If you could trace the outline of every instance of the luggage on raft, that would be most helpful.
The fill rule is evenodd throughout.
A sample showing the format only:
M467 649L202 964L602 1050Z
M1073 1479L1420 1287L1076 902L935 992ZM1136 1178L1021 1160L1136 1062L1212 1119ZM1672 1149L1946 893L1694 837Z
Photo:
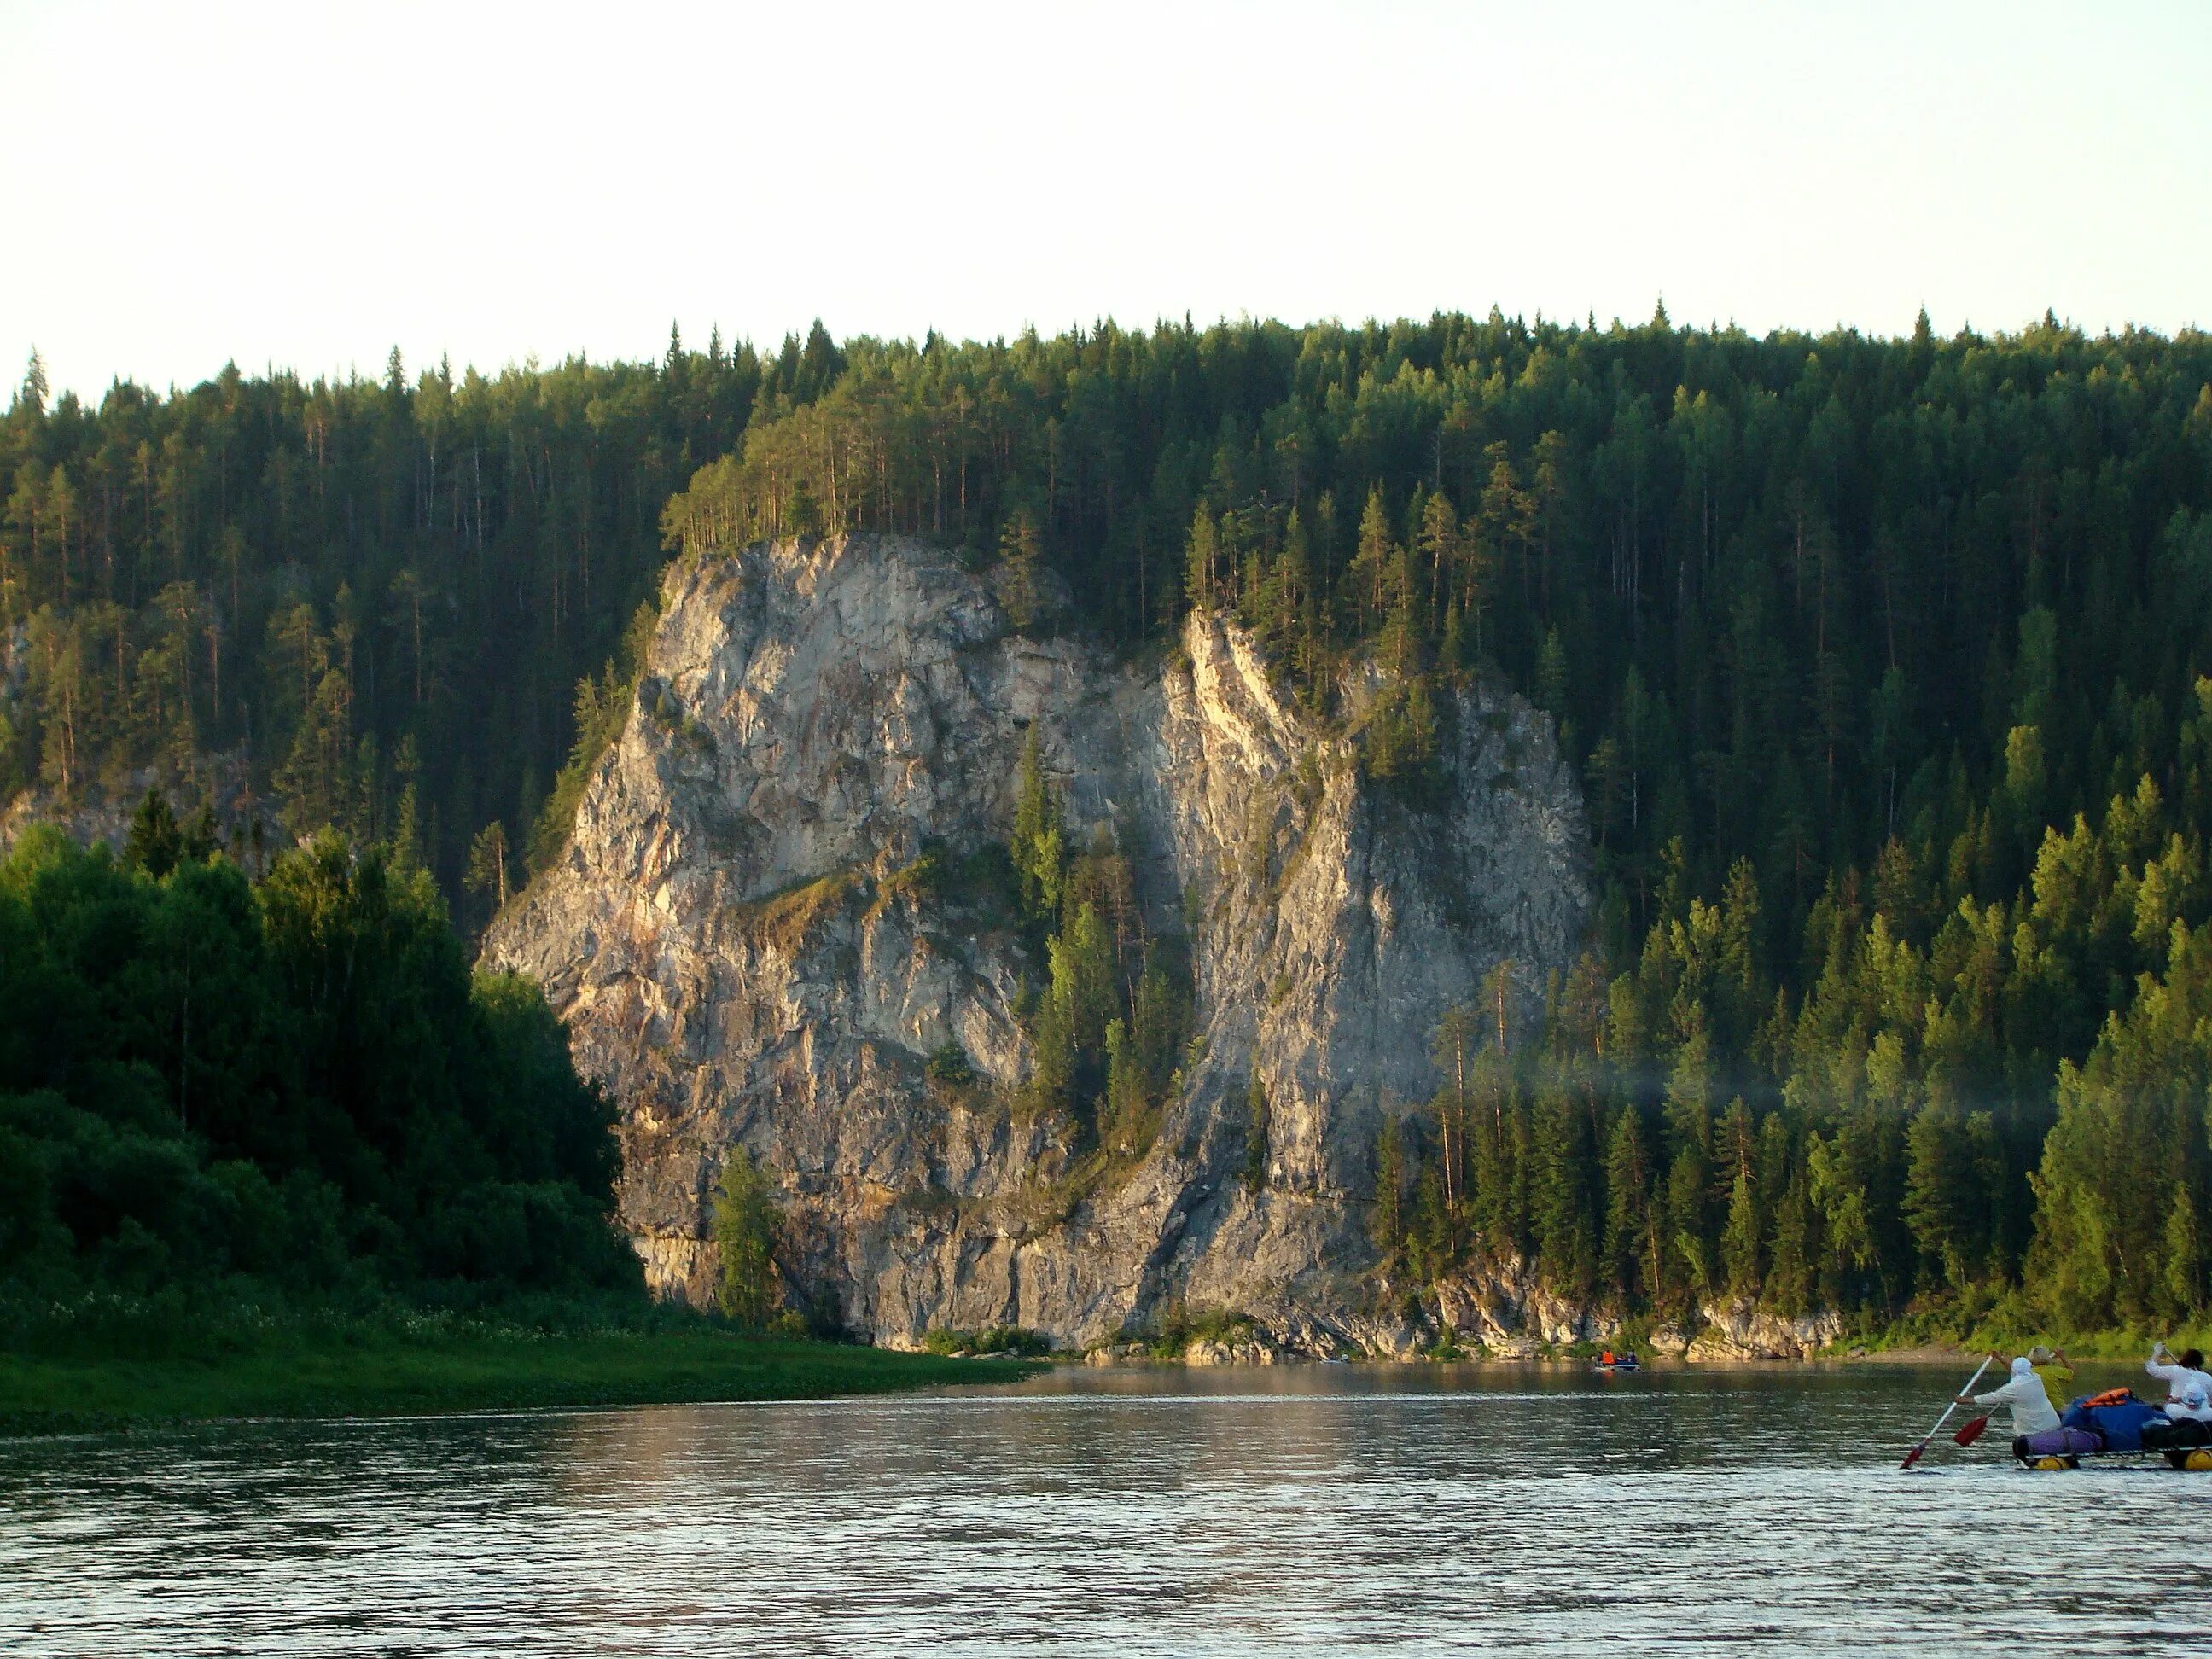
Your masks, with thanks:
M2159 1455L2172 1468L2202 1472L2212 1470L2212 1425L2186 1418L2169 1420L2160 1407L2142 1401L2125 1390L2112 1390L2103 1395L2084 1396L2069 1404L2058 1429L2014 1437L2012 1455L2022 1464L2033 1469L2056 1470L2079 1468L2085 1458L2128 1462L2128 1454Z
M2043 1456L2075 1456L2097 1453L2105 1449L2105 1440L2092 1429L2063 1427L2016 1437L2014 1443L2014 1455L2024 1462Z
M2140 1442L2146 1450L2175 1451L2212 1446L2212 1425L2199 1419L2182 1418L2145 1424Z
M2143 1430L2149 1424L2166 1425L2167 1420L2160 1408L2129 1394L2121 1403L2090 1404L2092 1399L2109 1401L2111 1395L2084 1397L2071 1402L2061 1417L2062 1428L2091 1431L2101 1438L2103 1450L2109 1452L2136 1452L2144 1449Z

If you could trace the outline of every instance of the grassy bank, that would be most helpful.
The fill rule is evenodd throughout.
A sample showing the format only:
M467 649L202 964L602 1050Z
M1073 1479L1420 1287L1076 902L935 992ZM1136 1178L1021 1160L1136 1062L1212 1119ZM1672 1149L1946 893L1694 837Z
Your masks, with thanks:
M1869 1340L1839 1346L1839 1349L1863 1347L1869 1354L1918 1355L1945 1348L1969 1355L1993 1351L2016 1355L2041 1342L2062 1349L2075 1359L2140 1363L2149 1355L2154 1340L2163 1339L2177 1354L2191 1347L2212 1349L2212 1331L2194 1328L2154 1333L2124 1329L2074 1333L2023 1326L1982 1326L1965 1334L1917 1334L1910 1329L1893 1331Z
M547 1328L506 1320L386 1313L374 1316L234 1319L182 1331L166 1321L50 1332L46 1340L0 1351L0 1434L59 1432L161 1421L246 1417L361 1416L598 1407L685 1401L809 1399L1013 1379L1036 1368L1023 1362L945 1358L808 1340L750 1337L696 1319L658 1319L628 1327Z
M2016 1354L2039 1342L2060 1347L2076 1358L2141 1362L2161 1338L2177 1352L2192 1346L2212 1349L2212 1328L2199 1323L2171 1329L2126 1327L2089 1329L2063 1328L2039 1320L2019 1291L1996 1296L1980 1296L1966 1305L1911 1314L1884 1325L1848 1332L1835 1346L1837 1352L1863 1347L1870 1353L1923 1352L1949 1347L1970 1353L1994 1349Z

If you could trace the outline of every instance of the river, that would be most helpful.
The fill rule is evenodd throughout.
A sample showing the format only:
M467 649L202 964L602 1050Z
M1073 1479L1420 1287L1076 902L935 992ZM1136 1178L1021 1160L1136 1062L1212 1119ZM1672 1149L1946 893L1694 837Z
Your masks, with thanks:
M1732 1651L2175 1653L2212 1650L2212 1476L2116 1470L2034 1475L2009 1466L1997 1432L1966 1453L1942 1442L1913 1473L1896 1465L1957 1379L1927 1369L1863 1364L1822 1370L1671 1370L1607 1380L1571 1368L1296 1366L1275 1370L1058 1371L1013 1386L891 1399L446 1419L216 1425L157 1432L0 1442L0 1651L28 1654L1161 1654Z

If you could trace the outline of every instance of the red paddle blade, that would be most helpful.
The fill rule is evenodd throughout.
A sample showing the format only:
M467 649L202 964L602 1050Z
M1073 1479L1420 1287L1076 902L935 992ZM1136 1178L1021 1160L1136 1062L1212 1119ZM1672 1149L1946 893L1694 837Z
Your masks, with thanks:
M1970 1445L1980 1437L1990 1419L1988 1414L1968 1420L1954 1434L1954 1442L1961 1447Z
M1899 1467L1903 1469L1910 1469L1923 1456L1928 1443L1924 1441L1911 1449L1905 1456Z

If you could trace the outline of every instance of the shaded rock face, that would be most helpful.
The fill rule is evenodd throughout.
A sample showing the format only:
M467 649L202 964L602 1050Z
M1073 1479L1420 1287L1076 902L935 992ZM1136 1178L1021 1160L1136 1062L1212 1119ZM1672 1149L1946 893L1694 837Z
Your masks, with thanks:
M80 846L105 844L118 851L126 844L132 819L150 788L163 793L179 819L191 819L204 805L215 815L216 833L243 858L252 860L256 845L270 858L295 840L283 830L275 805L254 793L249 754L242 749L194 756L188 767L145 767L116 776L84 778L66 793L43 781L27 786L0 808L0 848L11 848L32 825L52 824ZM251 838L257 823L262 835L258 843Z
M1379 1119L1433 1094L1432 1033L1503 959L1533 988L1580 945L1589 911L1582 803L1544 715L1502 691L1471 690L1445 711L1443 799L1412 808L1362 778L1352 740L1305 717L1277 690L1248 637L1213 616L1194 616L1168 659L1122 664L1074 641L1015 633L988 580L920 543L860 536L771 545L671 571L659 629L625 730L591 779L565 855L493 927L486 961L538 976L570 1028L580 1069L605 1084L623 1111L622 1212L657 1290L703 1300L714 1282L709 1194L726 1148L742 1144L778 1188L787 1224L781 1255L793 1295L884 1343L910 1344L932 1328L1021 1324L1071 1346L1107 1340L1181 1305L1242 1310L1294 1352L1402 1346L1403 1322L1369 1287L1365 1225ZM1108 1164L1078 1158L1066 1119L1012 1106L1031 1059L1018 1000L1045 977L1002 901L946 872L1009 836L1020 751L1033 730L1076 847L1108 828L1131 861L1146 927L1182 941L1194 980L1196 1036L1151 1143ZM1249 1149L1249 1079L1255 1069L1268 1099L1264 1149ZM975 1080L940 1060L957 1045Z

